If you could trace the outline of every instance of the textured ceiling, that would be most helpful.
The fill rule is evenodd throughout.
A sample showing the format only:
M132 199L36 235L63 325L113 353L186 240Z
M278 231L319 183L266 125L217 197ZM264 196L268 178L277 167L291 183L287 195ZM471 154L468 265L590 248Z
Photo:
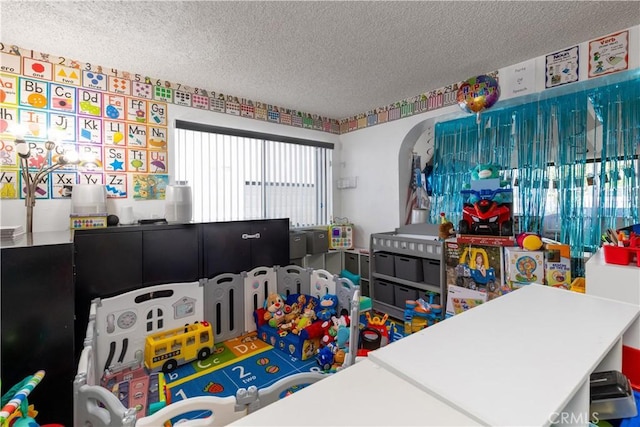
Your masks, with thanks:
M542 2L530 1L366 2L282 1L260 2L238 1L90 1L74 2L14 1L0 0L0 41L25 48L196 87L334 118L344 118L486 72L491 71L623 29L640 24L640 1L562 1Z

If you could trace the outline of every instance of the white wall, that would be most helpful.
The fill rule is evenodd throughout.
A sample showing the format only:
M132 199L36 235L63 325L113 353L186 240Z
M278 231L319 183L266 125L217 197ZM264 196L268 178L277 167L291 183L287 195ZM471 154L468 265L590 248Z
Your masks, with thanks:
M342 145L340 154L343 164L342 173L358 176L357 188L353 189L337 190L337 197L341 199L342 208L338 216L347 217L355 226L355 246L363 248L369 248L369 237L371 233L392 231L404 222L404 213L408 186L411 175L411 154L418 139L433 125L435 117L443 117L461 114L458 106L451 106L442 109L340 135Z
M173 182L171 162L174 158L174 124L176 119L217 126L254 131L331 143L337 148L334 152L334 165L339 163L340 145L339 136L323 132L243 118L226 114L169 104L168 108L169 126L169 141L168 145L169 159L169 172L170 178ZM69 217L71 209L71 199L43 199L35 202L33 228L34 232L53 231L69 230ZM146 218L159 218L164 217L164 201L138 201L130 197L126 199L108 199L107 204L108 213L118 215L122 206L133 206L135 219ZM10 200L2 199L0 203L0 225L21 225L26 228L26 211L24 199ZM336 193L334 188L334 211L340 212L340 200L335 197ZM128 192L131 196L133 183L129 179Z

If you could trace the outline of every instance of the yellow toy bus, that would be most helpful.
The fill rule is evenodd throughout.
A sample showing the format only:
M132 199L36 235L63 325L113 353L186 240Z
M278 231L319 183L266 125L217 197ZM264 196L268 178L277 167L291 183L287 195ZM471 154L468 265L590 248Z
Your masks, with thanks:
M166 374L176 369L178 365L187 363L196 359L203 360L211 355L214 345L214 339L211 326L207 321L190 324L177 328L152 334L146 337L144 354L145 358L145 367L152 371L162 370Z

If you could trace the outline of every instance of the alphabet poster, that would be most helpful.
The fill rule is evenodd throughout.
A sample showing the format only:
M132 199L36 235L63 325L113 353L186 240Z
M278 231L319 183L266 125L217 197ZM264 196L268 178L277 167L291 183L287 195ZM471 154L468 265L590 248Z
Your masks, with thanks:
M29 168L32 173L53 163L68 150L78 151L81 163L67 165L51 173L43 182L38 198L69 198L73 184L105 184L109 198L126 198L129 193L127 184L135 181L130 176L144 174L146 182L165 182L168 172L168 132L167 103L152 98L150 86L111 76L24 57L20 63L13 59L8 67L3 63L2 70L22 70L21 73L0 72L0 199L23 198L19 160L14 145L15 129L22 128L30 148ZM58 141L56 146L50 151L44 143L49 140ZM164 192L151 192L151 196L145 198L163 198ZM153 175L163 176L154 181ZM10 55L2 53L3 60Z

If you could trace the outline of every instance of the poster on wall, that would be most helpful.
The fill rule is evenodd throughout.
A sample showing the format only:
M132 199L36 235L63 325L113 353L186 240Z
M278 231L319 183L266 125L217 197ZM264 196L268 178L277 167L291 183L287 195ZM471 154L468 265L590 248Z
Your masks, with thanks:
M578 81L579 79L579 47L575 46L568 49L563 50L546 55L545 60L545 87L550 88Z
M22 128L30 146L29 168L34 170L56 161L55 155L61 155L67 148L79 153L80 164L66 166L67 171L60 171L47 177L39 188L38 198L68 198L73 184L109 184L108 198L127 198L128 174L163 174L158 180L164 182L169 173L167 148L168 132L167 103L128 96L129 86L121 79L105 79L94 73L82 73L74 69L50 67L49 63L23 57L23 67L16 70L20 75L0 73L0 170L1 178L0 199L24 198L24 194L19 189L19 167L13 142L15 129ZM45 147L45 141L55 138L57 145L51 154ZM112 92L104 92L100 84L108 80Z
M500 77L500 95L502 99L512 98L518 96L534 93L536 90L535 84L536 80L536 73L535 60L528 60L506 68L504 72Z
M588 77L591 78L621 71L628 69L628 63L629 51L628 47L629 35L628 31L618 32L589 42L589 64Z
M135 200L164 200L165 198L166 188L169 183L169 175L157 175L135 174L133 176L133 196Z

